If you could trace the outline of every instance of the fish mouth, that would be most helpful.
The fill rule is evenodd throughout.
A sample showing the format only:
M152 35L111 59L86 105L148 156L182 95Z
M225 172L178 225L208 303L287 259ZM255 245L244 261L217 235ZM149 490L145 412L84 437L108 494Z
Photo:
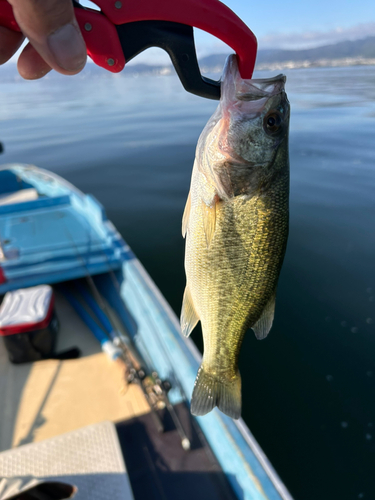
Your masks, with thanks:
M224 68L222 79L222 100L228 100L232 101L234 95L236 100L241 101L256 101L264 98L268 99L272 97L285 92L286 75L280 74L274 77L262 79L242 79L238 67L237 58L235 54L231 54L227 59Z

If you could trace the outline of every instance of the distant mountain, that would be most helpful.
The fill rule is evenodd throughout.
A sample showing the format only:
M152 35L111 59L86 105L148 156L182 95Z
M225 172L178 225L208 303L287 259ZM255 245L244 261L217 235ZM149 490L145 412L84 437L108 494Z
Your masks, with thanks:
M260 50L258 54L257 63L260 64L284 61L314 61L324 59L333 59L354 58L361 57L367 59L371 59L375 58L375 36L353 41L345 41L330 45L323 46L310 49L296 50Z
M272 69L275 67L280 68L284 66L290 67L317 66L343 65L366 64L375 64L375 36L365 38L360 40L339 42L335 44L318 47L310 49L294 50L266 49L262 49L258 50L256 65L256 69ZM200 66L204 72L213 71L222 67L228 54L216 54L205 57L200 60Z
M342 42L310 49L296 50L260 49L257 54L256 69L262 70L264 69L277 70L285 68L317 67L328 66L349 66L361 64L370 64L375 65L375 36L359 40ZM129 64L121 74L113 74L93 64L88 63L83 71L74 78L94 78L123 77L129 76L136 77L142 75L168 75L174 73L172 65L161 65L157 66L145 64ZM214 54L200 59L199 63L202 73L221 73L223 66L228 54ZM17 72L16 64L6 64L0 68L0 82L22 80ZM50 80L71 78L52 72L44 78Z

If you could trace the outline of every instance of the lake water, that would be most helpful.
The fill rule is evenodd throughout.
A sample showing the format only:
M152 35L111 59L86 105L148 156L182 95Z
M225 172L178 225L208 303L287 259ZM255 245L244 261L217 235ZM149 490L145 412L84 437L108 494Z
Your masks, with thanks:
M295 70L287 72L287 90L292 109L290 141L291 166L290 237L278 291L275 322L268 339L258 343L252 333L247 334L241 353L240 368L243 380L243 417L296 500L375 499L375 132L375 67L348 68ZM176 77L104 77L92 79L53 77L36 82L0 80L0 138L6 149L1 161L31 163L58 173L86 192L93 193L104 205L109 216L133 249L178 315L185 282L183 266L184 243L181 236L181 218L188 191L197 138L217 104L185 93ZM192 335L201 348L201 335L198 330ZM257 77L271 74L262 71Z

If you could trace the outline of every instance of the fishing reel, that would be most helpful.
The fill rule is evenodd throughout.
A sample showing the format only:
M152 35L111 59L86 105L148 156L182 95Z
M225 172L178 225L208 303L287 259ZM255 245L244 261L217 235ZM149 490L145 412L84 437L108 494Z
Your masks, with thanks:
M152 408L156 410L164 409L166 405L166 398L168 393L172 386L169 380L161 380L156 371L155 371L148 375L145 369L141 366L138 370L132 367L128 370L127 379L127 383L132 383L137 382L141 384L142 388L146 395L149 403Z

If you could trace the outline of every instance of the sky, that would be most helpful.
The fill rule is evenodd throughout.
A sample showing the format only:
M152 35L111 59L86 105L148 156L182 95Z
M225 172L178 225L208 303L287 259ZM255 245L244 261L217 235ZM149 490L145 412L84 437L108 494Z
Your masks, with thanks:
M314 47L349 39L356 39L375 34L375 0L260 0L225 0L224 3L234 11L250 28L258 39L259 48L284 48L293 49ZM227 46L210 35L196 30L195 38L198 56L202 57L209 54L229 51ZM167 61L168 57L159 49L150 49L137 57L135 62L142 62L158 64ZM81 4L87 5L91 2L86 0L81 0Z
M238 0L225 0L224 3L230 8L247 24L257 37L259 49L274 48L299 49L319 46L350 39L352 40L375 35L375 0ZM195 29L195 40L198 58L215 53L231 52L229 48L221 41L206 33ZM169 63L169 58L163 50L154 48L146 51L135 58L130 64L144 63L153 64L162 64ZM81 4L85 6L94 6L89 0L81 0ZM126 2L143 0L122 0Z

